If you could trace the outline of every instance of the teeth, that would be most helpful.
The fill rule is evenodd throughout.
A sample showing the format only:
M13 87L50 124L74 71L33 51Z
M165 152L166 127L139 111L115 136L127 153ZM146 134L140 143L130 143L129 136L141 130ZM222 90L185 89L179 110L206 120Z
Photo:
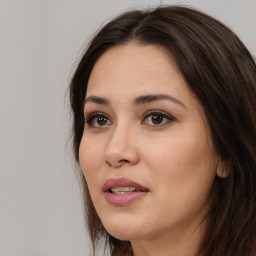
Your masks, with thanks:
M126 194L131 193L137 189L133 187L116 187L118 188L114 188L110 190L115 194Z

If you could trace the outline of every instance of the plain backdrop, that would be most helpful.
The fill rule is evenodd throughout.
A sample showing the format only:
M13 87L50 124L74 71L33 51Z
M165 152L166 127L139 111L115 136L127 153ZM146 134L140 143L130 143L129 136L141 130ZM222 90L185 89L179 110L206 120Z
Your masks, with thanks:
M80 190L77 179L69 141L70 117L68 97L66 94L69 82L82 50L95 30L112 17L128 8L145 8L162 4L183 4L196 7L219 19L234 30L248 47L252 54L256 55L256 0L214 0L174 1L82 0L0 0L0 256L90 256L90 248L84 224Z

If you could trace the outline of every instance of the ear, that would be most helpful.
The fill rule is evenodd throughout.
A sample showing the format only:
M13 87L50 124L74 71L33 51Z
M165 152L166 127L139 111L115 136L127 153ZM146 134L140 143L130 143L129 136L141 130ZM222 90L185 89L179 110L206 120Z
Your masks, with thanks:
M223 160L220 158L219 157L217 164L216 173L219 178L227 178L231 172L231 162L228 160Z

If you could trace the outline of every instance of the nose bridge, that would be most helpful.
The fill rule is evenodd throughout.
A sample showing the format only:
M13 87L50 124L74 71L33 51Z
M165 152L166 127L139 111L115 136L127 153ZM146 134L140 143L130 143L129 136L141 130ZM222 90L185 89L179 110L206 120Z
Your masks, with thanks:
M125 122L120 122L115 126L111 132L109 140L107 147L107 150L112 152L114 153L115 151L120 154L126 152L124 151L128 150L131 143L130 139L131 129L127 123L127 122L123 121Z
M105 150L105 160L110 164L113 166L118 165L118 166L122 163L128 163L132 164L136 162L138 158L136 148L136 144L134 143L135 135L135 127L132 127L126 120L122 120L117 123L112 129L109 135L109 139Z

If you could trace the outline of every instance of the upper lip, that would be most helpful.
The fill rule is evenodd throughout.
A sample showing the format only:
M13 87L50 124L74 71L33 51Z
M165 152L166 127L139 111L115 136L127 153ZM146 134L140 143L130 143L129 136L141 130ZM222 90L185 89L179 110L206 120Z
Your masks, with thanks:
M111 178L106 180L103 186L103 192L106 192L110 190L111 189L119 187L133 187L137 189L137 190L144 191L149 191L149 189L143 186L132 180L125 178Z

